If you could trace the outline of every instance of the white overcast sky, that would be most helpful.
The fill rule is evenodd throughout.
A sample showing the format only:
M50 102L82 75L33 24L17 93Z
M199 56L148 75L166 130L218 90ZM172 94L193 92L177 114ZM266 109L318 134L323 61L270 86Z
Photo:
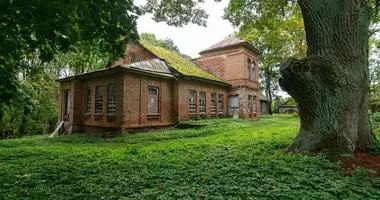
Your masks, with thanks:
M229 0L223 0L222 2L216 3L212 0L206 0L201 6L209 15L207 22L207 27L203 27L196 25L190 23L182 28L177 28L172 26L168 26L165 22L158 23L152 20L150 14L139 17L137 27L139 33L145 32L154 33L158 39L171 38L174 42L179 48L181 53L187 54L192 57L198 57L198 53L203 50L212 45L218 42L234 32L234 28L232 26L229 21L221 19L224 13L223 9L228 5ZM143 0L135 0L135 3L139 5L146 2Z

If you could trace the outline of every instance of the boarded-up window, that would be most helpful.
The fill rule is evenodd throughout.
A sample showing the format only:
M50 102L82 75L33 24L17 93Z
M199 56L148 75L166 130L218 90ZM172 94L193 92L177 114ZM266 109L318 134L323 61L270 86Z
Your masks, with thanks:
M252 114L253 106L253 100L252 95L248 95L248 111L250 115Z
M205 113L206 111L206 93L204 92L199 92L199 112L201 113Z
M215 113L216 112L217 100L216 93L211 93L211 104L210 109L211 113Z
M91 111L91 89L89 88L87 88L85 92L85 113L90 113Z
M224 105L223 94L218 94L218 113L223 113L224 107Z
M96 97L95 101L96 99L95 106L95 113L97 114L102 113L102 108L103 104L102 106L103 100L103 91L102 87L98 86L97 88L96 86Z
M64 93L64 114L63 112L64 116L64 120L68 120L69 119L70 107L70 90L65 90Z
M148 90L148 114L158 114L159 112L159 88L155 87L149 87Z
M189 113L193 113L192 114L196 113L197 105L196 107L197 97L197 92L193 90L190 90L189 93Z
M116 112L116 85L114 84L110 84L112 85L108 85L108 98L107 113L110 114L115 114Z

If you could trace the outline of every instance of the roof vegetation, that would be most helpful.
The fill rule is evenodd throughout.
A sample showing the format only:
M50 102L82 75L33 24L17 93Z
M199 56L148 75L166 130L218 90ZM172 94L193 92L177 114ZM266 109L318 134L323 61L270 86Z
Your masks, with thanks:
M227 83L226 81L218 77L207 71L200 66L190 60L187 59L183 57L177 53L173 51L171 51L161 47L155 46L151 44L145 42L141 42L142 45L158 57L164 60L170 64L170 66L176 70L183 75L187 76L191 76L200 78L207 79L220 82Z

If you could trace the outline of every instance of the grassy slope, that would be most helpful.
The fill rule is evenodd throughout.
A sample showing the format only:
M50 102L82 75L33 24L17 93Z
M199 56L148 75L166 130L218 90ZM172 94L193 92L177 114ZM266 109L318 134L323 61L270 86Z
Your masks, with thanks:
M290 144L298 129L298 118L290 117L276 117L274 118L265 118L257 122L227 120L205 120L192 123L208 123L206 127L196 130L191 129L185 130L171 129L150 134L125 135L115 139L103 139L80 135L69 135L50 139L45 136L41 136L0 142L0 199L10 199L26 197L33 199L101 199L114 199L122 197L126 199L240 199L285 199L380 199L380 179L371 179L364 175L364 171L358 170L354 176L346 177L340 170L339 165L320 157L284 154L283 150Z

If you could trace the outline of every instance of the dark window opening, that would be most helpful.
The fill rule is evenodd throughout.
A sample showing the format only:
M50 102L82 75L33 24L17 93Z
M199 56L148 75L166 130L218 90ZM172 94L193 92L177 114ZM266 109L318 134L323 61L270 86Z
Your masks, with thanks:
M64 117L63 115L64 120L68 120L69 119L70 107L70 90L65 90L64 93Z
M217 100L216 93L211 93L211 104L210 109L211 113L215 113L217 108Z
M97 88L96 86L96 97L95 110L95 114L101 114L102 112L103 96L103 92L102 87L98 86Z
M91 113L91 90L89 87L87 90L86 88L85 97L85 113Z
M256 79L256 75L255 71L256 63L254 60L252 63L252 81L255 81Z
M108 98L107 113L110 114L115 114L116 112L116 85L114 84L112 84L108 86Z
M247 79L250 80L251 80L251 62L248 58L247 65Z
M224 103L222 102L224 102L223 98L223 94L219 94L218 97L218 113L221 113L222 115L224 108Z

